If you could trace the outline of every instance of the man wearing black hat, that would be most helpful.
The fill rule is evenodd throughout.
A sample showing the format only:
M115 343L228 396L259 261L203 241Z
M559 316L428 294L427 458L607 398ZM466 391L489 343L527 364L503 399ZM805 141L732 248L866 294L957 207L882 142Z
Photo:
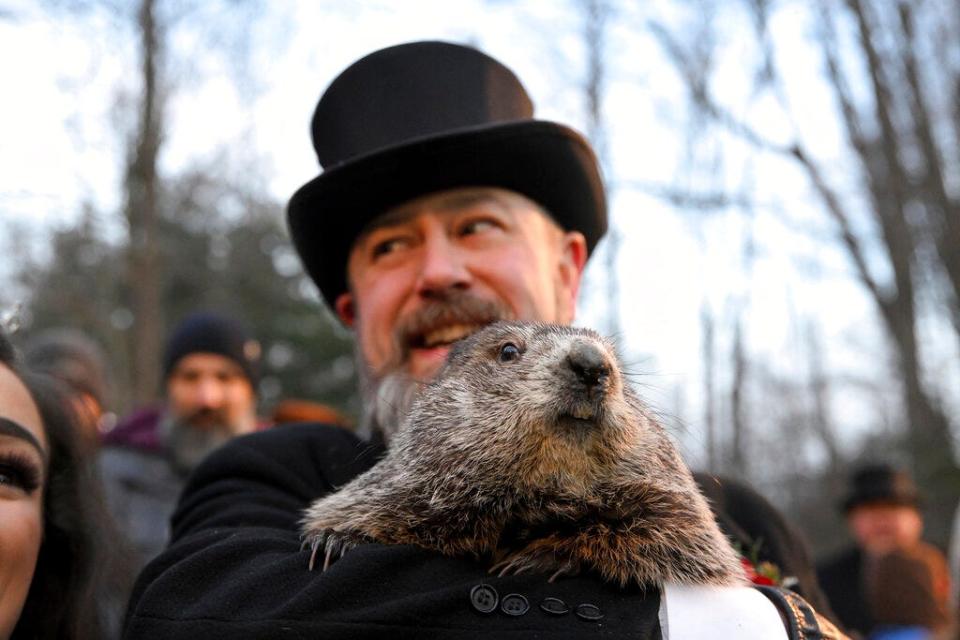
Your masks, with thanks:
M188 474L209 453L233 437L256 430L258 423L255 411L260 348L241 325L230 318L212 313L195 313L183 319L168 338L163 359L164 401L162 406L146 408L133 414L105 435L100 463L109 506L114 517L132 544L140 567L159 553L168 540L168 522Z
M620 589L588 576L548 583L545 576L492 577L476 561L442 557L411 546L362 545L323 573L306 571L309 552L300 550L299 523L303 509L319 496L336 489L375 463L419 386L434 376L455 341L499 318L571 323L585 261L606 229L606 202L597 160L583 136L566 126L534 119L531 101L516 76L501 63L472 48L440 42L419 42L379 50L348 67L324 92L313 116L312 137L323 172L295 193L287 210L291 235L305 267L343 323L355 332L365 401L364 427L372 441L363 443L344 431L316 425L282 428L231 443L198 468L173 519L173 545L143 572L130 604L128 637L184 637L193 633L216 637L367 637L383 635L465 637L571 637L608 633L644 638L661 637L660 595L633 588Z
M850 532L855 544L819 565L818 572L819 581L836 615L846 628L867 635L873 629L875 616L869 605L869 593L872 588L873 566L880 558L894 551L908 551L920 554L928 559L930 566L942 567L933 580L944 608L949 596L949 580L945 558L939 550L921 541L923 526L920 497L912 478L905 472L884 464L871 464L855 471L851 476L849 492L841 505Z

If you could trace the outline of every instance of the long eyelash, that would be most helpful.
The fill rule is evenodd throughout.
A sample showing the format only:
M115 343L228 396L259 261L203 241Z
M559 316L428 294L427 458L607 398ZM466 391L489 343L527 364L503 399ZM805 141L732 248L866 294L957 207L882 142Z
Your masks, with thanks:
M28 493L35 491L40 485L42 472L32 460L26 456L16 452L0 452L0 478L8 478L12 485ZM0 485L6 483L0 481Z

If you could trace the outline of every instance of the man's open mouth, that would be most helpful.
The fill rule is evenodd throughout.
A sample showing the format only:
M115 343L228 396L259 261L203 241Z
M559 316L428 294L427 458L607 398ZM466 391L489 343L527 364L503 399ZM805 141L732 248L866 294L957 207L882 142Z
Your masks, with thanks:
M485 326L481 324L471 324L457 323L434 328L420 334L416 334L410 337L409 343L411 348L422 349L429 349L439 347L448 346L468 336Z

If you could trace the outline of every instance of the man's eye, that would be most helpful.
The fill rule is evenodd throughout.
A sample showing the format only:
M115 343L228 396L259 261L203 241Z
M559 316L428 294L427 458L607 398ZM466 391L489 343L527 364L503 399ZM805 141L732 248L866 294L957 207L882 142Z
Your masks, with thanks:
M376 243L373 247L371 253L373 258L375 259L388 254L393 253L407 245L404 239L398 238L393 238Z
M485 219L471 220L460 227L460 235L471 235L487 231L496 227L495 223L493 221Z

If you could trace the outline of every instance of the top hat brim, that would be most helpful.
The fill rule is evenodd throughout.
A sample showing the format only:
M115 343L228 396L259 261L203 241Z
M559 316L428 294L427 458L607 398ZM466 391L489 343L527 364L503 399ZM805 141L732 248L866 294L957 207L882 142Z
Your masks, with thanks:
M879 490L875 491L863 491L849 496L842 501L840 505L842 513L847 514L857 507L868 505L891 505L911 507L918 509L922 508L922 501L919 495L915 493L899 493L887 490Z
M372 220L390 208L427 194L459 187L498 187L518 192L542 206L563 229L583 232L589 253L606 231L606 203L598 162L585 138L571 128L547 121L525 120L475 127L424 138L362 156L330 168L300 188L291 198L288 208L288 223L293 241L307 271L332 309L338 296L348 290L346 271L349 255L355 240Z

